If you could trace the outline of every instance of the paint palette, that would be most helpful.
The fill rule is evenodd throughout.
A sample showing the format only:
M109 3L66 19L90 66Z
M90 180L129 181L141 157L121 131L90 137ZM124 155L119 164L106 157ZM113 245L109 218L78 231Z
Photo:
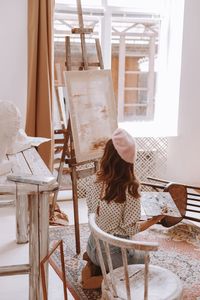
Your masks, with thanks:
M169 192L142 192L141 195L141 203L146 215L150 217L158 215L164 215L176 217L181 217L181 215L174 201Z

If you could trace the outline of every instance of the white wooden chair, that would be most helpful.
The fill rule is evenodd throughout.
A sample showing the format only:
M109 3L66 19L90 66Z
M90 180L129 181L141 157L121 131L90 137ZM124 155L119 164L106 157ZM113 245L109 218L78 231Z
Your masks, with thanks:
M98 256L103 276L102 286L102 299L129 300L142 300L140 299L149 300L173 300L182 299L182 289L183 291L181 280L173 273L167 269L149 264L149 251L158 251L158 244L152 242L136 241L124 239L108 234L100 229L95 222L95 214L90 214L89 219L89 225L96 242ZM144 251L145 257L145 264L139 264L127 265L127 249L132 249ZM123 266L113 269L109 245L121 247ZM106 273L106 269L99 241L103 241L105 248L109 273Z

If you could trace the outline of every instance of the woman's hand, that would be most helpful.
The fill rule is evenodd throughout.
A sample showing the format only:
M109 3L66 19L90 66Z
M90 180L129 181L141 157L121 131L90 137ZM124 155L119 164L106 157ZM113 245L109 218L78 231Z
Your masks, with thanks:
M155 216L150 219L151 220L156 223L157 223L162 220L162 219L166 217L165 215L157 215L159 216Z
M146 221L143 221L139 223L140 227L140 231L144 231L145 230L151 226L159 222L164 218L165 218L165 215L157 215L159 216L155 216L150 219Z

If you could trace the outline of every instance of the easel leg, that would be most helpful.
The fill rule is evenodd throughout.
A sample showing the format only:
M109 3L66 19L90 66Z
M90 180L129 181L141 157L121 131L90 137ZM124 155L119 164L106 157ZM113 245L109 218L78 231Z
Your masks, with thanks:
M42 259L48 255L49 245L49 199L50 193L48 192L44 192L39 194L40 195L39 210L39 230L40 236L39 234L40 242L40 256L39 261L40 263ZM45 274L46 278L46 285L48 291L48 265L47 263L44 267ZM40 276L40 296L42 295L41 278L41 273Z
M78 204L77 181L76 174L76 167L72 167L72 171L71 175L72 179L72 185L73 199L74 217L75 231L76 249L76 253L79 254L80 254L80 239L79 222Z

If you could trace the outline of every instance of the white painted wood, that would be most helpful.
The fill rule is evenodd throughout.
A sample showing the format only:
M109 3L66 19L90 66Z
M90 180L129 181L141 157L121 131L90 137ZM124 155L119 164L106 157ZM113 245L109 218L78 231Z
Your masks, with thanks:
M31 174L31 171L28 165L27 164L26 160L24 158L23 152L19 152L19 153L8 155L8 160L12 162L12 172L15 173L22 173Z
M124 32L120 33L121 37L122 36L132 37L133 41L135 37L140 37L141 39L141 33ZM142 36L147 37L151 37L155 36L155 33L146 33ZM118 36L119 34L119 32L117 31L115 32L113 32L112 35L114 36ZM141 56L141 51L140 54Z
M19 244L23 244L27 242L28 242L28 226L29 222L28 205L28 199L27 195L18 195L16 199L16 242Z
M29 195L30 219L30 230L29 253L29 264L32 266L29 278L29 300L37 300L42 299L41 273L40 270L40 263L44 257L48 255L49 236L48 232L49 222L49 192L40 192L40 187L38 184L38 193L33 194ZM46 284L48 288L48 263L45 267L46 279Z
M12 265L0 267L0 276L6 276L17 275L26 274L30 273L30 266L29 264L26 264L22 265Z
M124 100L125 94L124 96L125 80L125 47L126 49L125 40L125 36L120 36L119 51L119 58L118 77L118 120L119 122L123 121L124 117Z
M131 296L130 283L128 270L127 255L126 249L123 248L122 251L122 257L124 269L124 275L126 288L126 292L127 300L131 300Z
M48 236L49 216L49 194L57 188L57 183L42 185L19 183L7 180L7 176L3 174L0 178L0 195L10 196L12 193L16 200L16 205L17 243L24 243L28 241L28 203L27 198L29 198L30 225L29 238L29 264L25 265L5 266L0 267L0 276L16 275L29 273L29 300L38 300L42 299L41 275L40 272L40 262L44 257L48 255L48 248L49 240ZM38 177L53 176L40 157L37 151L33 148L32 148L13 155L9 155L7 159L12 162L13 166L12 172L23 174L29 174L38 175ZM47 286L48 284L48 266L45 267Z
M155 80L154 65L156 49L155 40L155 36L154 36L150 38L149 46L149 63L148 78L147 87L148 85L147 98L147 103L148 101L147 110L147 117L151 117L152 119L154 108L154 84Z
M22 174L29 174L47 176L52 176L52 175L49 169L48 169L43 161L34 147L25 150L13 155L8 155L8 160L12 162L12 171L13 173ZM7 174L5 174L0 176L0 194L7 194L9 193L15 195L16 193L16 184L13 182L7 180ZM31 184L24 184L18 183L18 192L21 196L21 194L25 194L37 192L37 189L35 185ZM52 185L43 185L40 187L40 191L49 191L57 188L57 183L56 183Z
M104 64L104 68L107 69L111 69L111 61L112 47L111 43L112 39L112 34L111 19L112 15L111 14L111 9L107 7L106 7L104 15L101 19L101 42L102 52Z
M109 247L109 243L105 242L104 244L106 252L107 262L108 260L109 271L111 275L111 281L114 297L118 296L117 295L117 292L115 287L116 283L115 285L115 279L113 275L112 277L113 273L113 269L111 256Z
M97 239L101 239L106 242L111 243L112 241L112 245L119 247L120 247L122 244L124 248L129 249L133 249L147 251L157 251L158 249L158 243L154 242L144 242L146 241L141 242L132 240L124 239L114 236L111 235L103 231L96 225L95 220L95 216L94 214L90 214L89 217L89 225L91 230L94 234L94 235Z
M175 274L168 270L154 265L149 265L149 289L148 300L153 300L157 299L162 300L182 300L182 284L179 278ZM128 270L130 279L131 289L131 300L137 299L138 300L144 300L144 266L140 264L136 265L129 265ZM118 294L118 299L127 299L126 292L125 284L123 278L123 266L114 270L114 275L116 279L116 286ZM102 299L108 300L113 299L110 290L106 290L105 285L103 279L102 286ZM109 289L111 287L109 279ZM106 276L109 278L109 274Z
M100 69L104 69L103 57L102 56L101 46L99 40L100 39L95 39L96 50L97 52L97 56L99 63L99 65Z
M143 72L139 71L135 71L127 70L126 69L125 74L141 74Z
M0 207L13 206L15 201L15 197L12 195L8 195L10 194L6 195L4 193L3 197L1 194L0 197Z
M148 88L136 87L127 87L123 89L126 91L146 91L147 89Z
M144 277L144 300L148 300L148 284L149 268L149 262L150 258L148 252L146 252L145 255L145 262Z
M181 300L183 288L181 280L173 273L167 269L152 265L149 264L149 259L148 255L149 251L158 251L158 244L149 242L123 239L112 235L105 232L100 229L95 222L95 214L89 214L89 225L96 242L99 260L103 275L102 290L102 299L124 299L131 300L135 299L140 300L152 300L156 299L163 300ZM108 252L110 248L108 245L112 245L121 248L122 256L123 266L115 269L111 266L111 260ZM138 250L145 251L145 264L140 264L128 265L127 258L127 249ZM104 262L99 242L100 240L104 243L106 251L107 260L108 260L109 273L106 274Z
M40 271L40 250L39 223L39 215L38 211L39 203L39 195L37 194L36 194L29 195L30 219L30 226L29 243L30 247L29 248L29 262L31 266L31 273L29 277L29 300L37 299L39 300L40 299L39 295L40 293L39 289Z
M39 206L39 232L40 250L39 248L40 254L40 259L39 257L40 262L41 262L43 258L47 256L49 247L49 232L48 234L49 226L49 192L42 192L44 193L40 193ZM48 265L46 262L45 267L45 278L48 278ZM48 290L48 280L46 280L46 286ZM40 295L42 295L42 290L40 286Z
M26 160L28 165L31 170L32 174L36 175L51 176L52 176L51 172L50 171L47 167L46 165L34 147L30 148L23 152L23 154Z
M16 183L16 184L13 182L16 185L16 194L17 194L15 203L16 205L16 241L18 244L22 244L28 242L28 199L26 194L21 194L17 191L20 190L24 190L24 184ZM31 171L27 164L26 160L24 158L23 152L19 152L19 153L11 155L8 155L8 159L12 162L12 171L15 173L20 173L22 172L26 174L31 174ZM13 183L12 182L8 181L11 185Z
M133 103L129 104L124 104L124 107L145 107L148 105L145 103Z
M106 274L106 270L102 254L100 245L99 240L95 235L94 237L96 242L97 250L99 261L101 268L101 272L102 270L103 277L105 280L104 279L105 288L108 289L108 287L109 287L107 278Z
M28 212L27 193L37 193L37 186L30 184L16 183L6 180L6 176L4 176L2 183L4 182L5 186L0 184L0 191L5 188L14 194L16 193L16 187L18 196L16 199L16 237L17 243L24 243L28 242ZM13 155L8 155L8 159L12 162L13 167L12 168L13 173L22 174L30 174L46 176L53 176L39 155L35 148L31 148ZM58 184L53 185L43 185L40 187L40 191L50 190Z
M65 87L61 86L55 86L55 93L59 115L61 126L64 129L68 128L67 127L67 114L66 107L64 101L64 97L63 88Z
M59 63L55 63L55 69L57 81L58 84L62 84L63 82L62 71L61 64Z
M5 159L2 159L0 162L0 175L2 175L6 174L10 172L12 167L11 163Z
M26 134L24 130L25 129L20 128L18 131L14 141L9 145L7 150L7 154L12 154L19 153L19 152L29 148L31 147L31 141L29 137Z

